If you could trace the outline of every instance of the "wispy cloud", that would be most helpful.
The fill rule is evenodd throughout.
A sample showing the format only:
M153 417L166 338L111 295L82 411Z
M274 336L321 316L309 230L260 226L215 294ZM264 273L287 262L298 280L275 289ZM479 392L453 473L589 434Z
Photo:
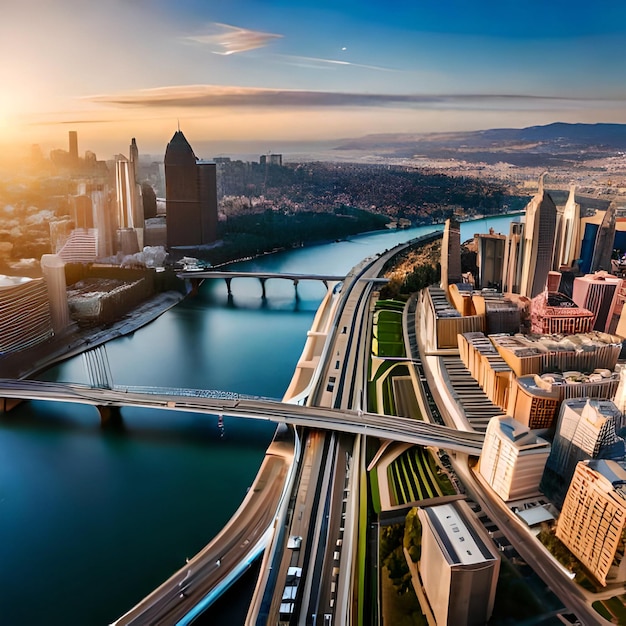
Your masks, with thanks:
M590 99L555 96L505 94L411 94L338 92L209 85L185 85L142 90L126 93L97 95L87 98L90 102L128 107L278 107L292 108L359 107L435 107L443 109L534 108L540 106L585 105Z
M402 71L393 68L381 66L357 63L345 60L331 59L293 55L273 55L279 62L300 67L311 67L319 69L322 68L326 69L341 66L349 66L368 69L385 72L397 72Z
M283 35L257 31L221 23L211 23L207 29L208 31L203 34L187 36L184 40L208 46L210 51L215 54L224 55L230 55L248 51L267 46L271 41L281 38Z

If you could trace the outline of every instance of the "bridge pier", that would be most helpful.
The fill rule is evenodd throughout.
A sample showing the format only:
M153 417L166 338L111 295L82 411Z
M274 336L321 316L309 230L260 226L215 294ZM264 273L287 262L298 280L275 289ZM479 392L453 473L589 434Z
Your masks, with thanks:
M266 300L266 278L260 277L262 278L259 278L261 284L262 290L262 299Z
M123 421L120 407L112 405L98 405L96 407L100 416L101 426L102 429L120 429L123 425Z
M293 282L295 291L295 295L296 301L299 297L298 290L299 279L295 279L294 277Z
M17 406L23 402L23 400L18 398L0 398L0 413L7 413Z
M191 278L189 279L188 279L190 283L190 289L189 294L195 297L198 293L199 288L202 282L203 282L202 279L195 278Z

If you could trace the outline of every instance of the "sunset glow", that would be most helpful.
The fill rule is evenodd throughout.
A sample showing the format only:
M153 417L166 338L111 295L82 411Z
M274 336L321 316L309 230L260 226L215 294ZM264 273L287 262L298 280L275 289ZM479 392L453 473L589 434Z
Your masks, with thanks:
M204 142L336 139L378 132L423 132L541 124L557 121L626 122L625 68L622 60L625 8L609 1L594 5L592 20L570 3L565 13L534 0L521 14L511 5L481 0L481 8L454 1L446 4L400 2L392 11L381 13L376 2L302 2L294 6L281 0L260 4L252 0L236 0L228 3L160 0L150 3L115 0L106 3L30 0L4 9L0 30L0 51L7 62L1 69L0 123L5 138L58 147L70 126L79 128L83 146L108 153L132 134L147 151L161 152L178 119Z

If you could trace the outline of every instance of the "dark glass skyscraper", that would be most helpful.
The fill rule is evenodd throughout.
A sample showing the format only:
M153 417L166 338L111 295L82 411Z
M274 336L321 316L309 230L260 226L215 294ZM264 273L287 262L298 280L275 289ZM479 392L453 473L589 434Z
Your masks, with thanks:
M214 163L203 162L198 160L183 133L179 129L173 136L166 149L164 160L166 187L167 233L167 247L186 246L198 246L208 244L217 239L217 211L216 168Z

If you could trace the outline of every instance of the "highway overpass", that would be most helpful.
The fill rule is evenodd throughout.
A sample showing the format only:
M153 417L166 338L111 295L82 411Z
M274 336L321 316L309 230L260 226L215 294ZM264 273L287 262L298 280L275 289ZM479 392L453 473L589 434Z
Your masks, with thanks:
M333 409L293 405L271 400L239 398L227 393L224 398L203 396L203 390L162 390L155 388L149 393L146 388L118 387L111 389L97 388L79 384L28 380L0 379L0 398L11 399L54 401L84 404L102 408L131 406L259 419L298 426L374 436L420 445L431 446L472 455L480 455L484 438L482 433L466 432L409 418L381 415L345 409Z

